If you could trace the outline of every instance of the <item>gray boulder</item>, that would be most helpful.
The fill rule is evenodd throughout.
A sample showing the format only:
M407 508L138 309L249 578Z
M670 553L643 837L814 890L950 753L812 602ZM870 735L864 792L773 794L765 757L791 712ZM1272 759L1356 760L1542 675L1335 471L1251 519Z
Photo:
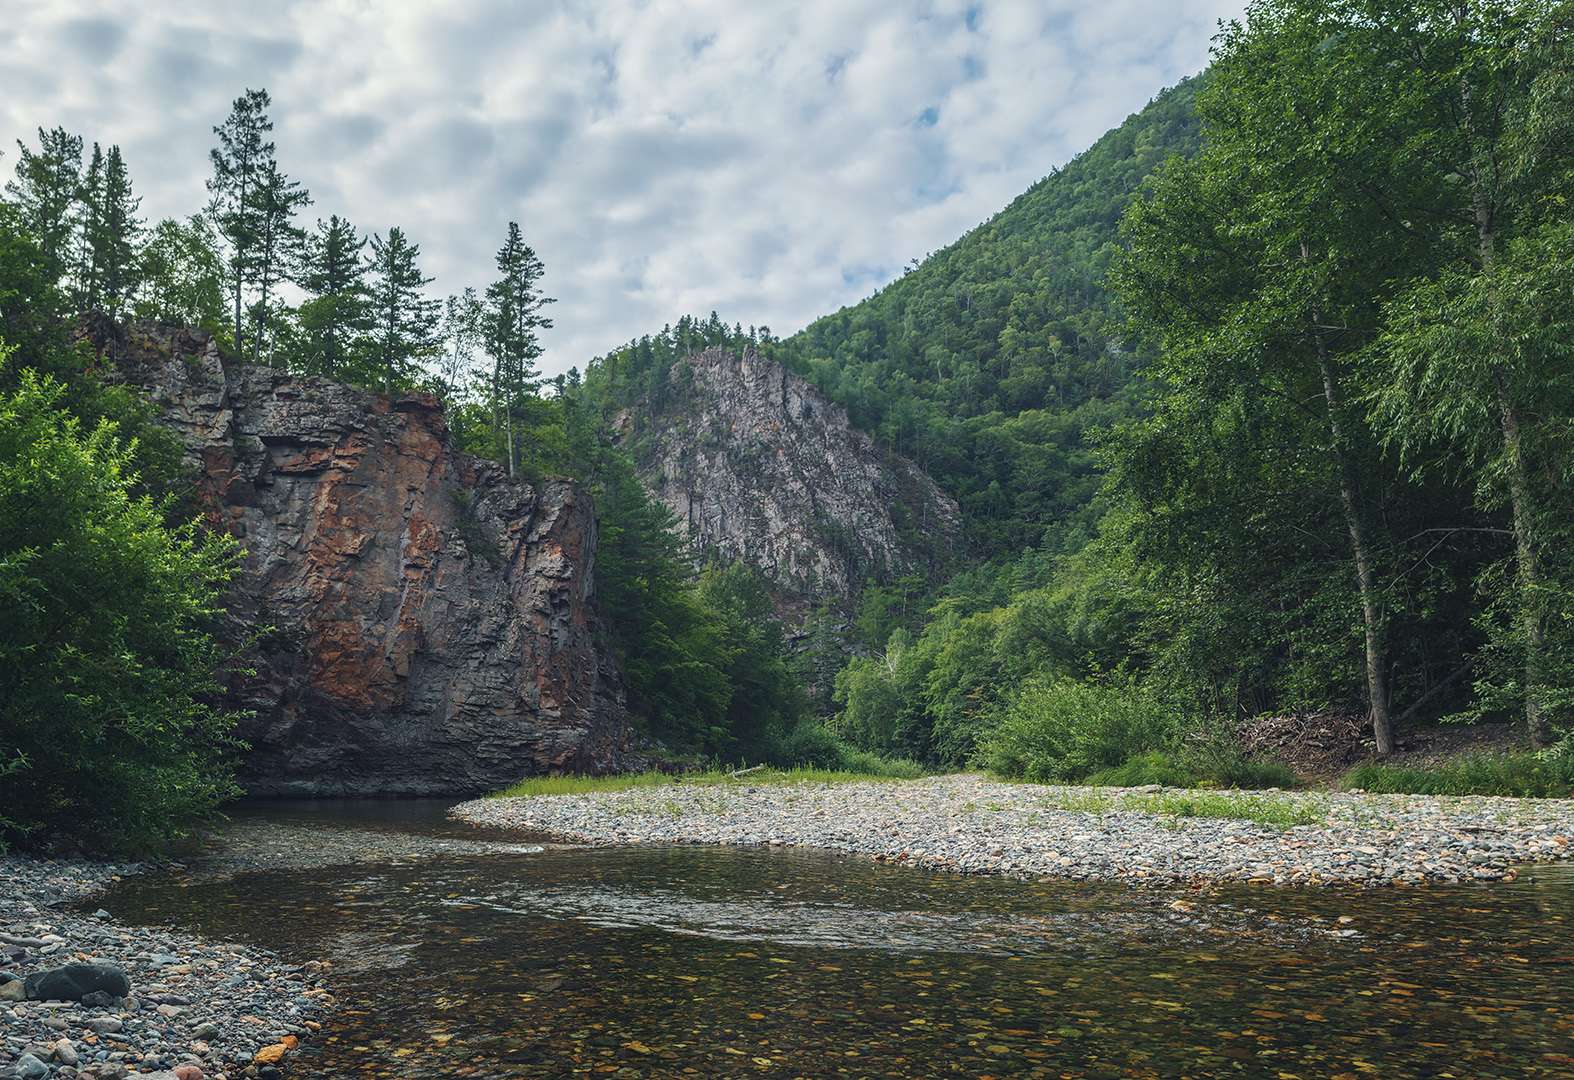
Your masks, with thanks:
M102 992L116 998L124 997L130 993L130 981L122 969L113 965L83 963L77 962L47 971L32 973L25 981L26 998L38 1000L80 1001L89 994Z

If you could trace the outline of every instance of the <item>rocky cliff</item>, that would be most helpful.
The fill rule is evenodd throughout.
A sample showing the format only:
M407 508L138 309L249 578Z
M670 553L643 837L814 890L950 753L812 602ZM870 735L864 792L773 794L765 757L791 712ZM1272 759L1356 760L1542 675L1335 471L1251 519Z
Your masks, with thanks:
M960 536L956 504L911 462L880 449L868 436L852 428L845 413L802 378L749 349L740 356L710 348L675 364L660 403L624 414L620 423L649 488L674 511L696 556L709 551L756 566L781 589L800 596L852 601L867 581L941 568L953 555Z
M251 714L240 734L250 745L240 777L251 794L367 795L471 793L550 771L604 771L618 764L626 736L614 678L595 644L592 574L596 535L590 499L573 480L550 480L534 486L509 480L496 465L452 451L439 402L424 394L390 397L222 359L212 341L197 332L140 325L129 331L103 324L89 335L127 381L144 387L197 468L209 515L245 547L243 566L231 592L229 610L241 626L266 628L243 659L255 674L229 678L231 701Z

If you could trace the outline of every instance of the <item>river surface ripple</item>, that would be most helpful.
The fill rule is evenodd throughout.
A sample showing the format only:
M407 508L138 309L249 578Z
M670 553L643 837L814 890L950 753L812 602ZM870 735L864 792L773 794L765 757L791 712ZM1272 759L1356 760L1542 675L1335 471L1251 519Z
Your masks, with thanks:
M579 848L446 822L439 803L260 804L238 816L228 847L180 878L135 881L102 901L118 919L181 923L331 965L338 1007L322 1035L292 1059L295 1077L1049 1077L1477 1078L1574 1076L1574 949L1568 938L1574 880L1566 866L1539 867L1533 881L1419 888L1306 890L1228 885L1197 890L953 876L799 849L657 846Z

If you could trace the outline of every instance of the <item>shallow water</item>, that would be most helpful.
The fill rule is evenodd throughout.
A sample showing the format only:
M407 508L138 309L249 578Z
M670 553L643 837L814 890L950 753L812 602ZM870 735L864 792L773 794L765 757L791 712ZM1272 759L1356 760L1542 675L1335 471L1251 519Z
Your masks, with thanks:
M436 855L304 869L246 871L220 881L158 880L125 888L102 903L119 919L178 922L335 965L330 984L341 1005L322 1036L294 1058L296 1077L447 1077L690 1076L827 1077L1485 1077L1574 1075L1574 943L1568 940L1574 877L1562 867L1544 868L1533 882L1479 886L1312 891L1232 886L1201 894L942 875L809 851L694 847L523 849ZM432 803L278 804L250 810L237 832L274 829L297 843L302 828L363 838L400 833L460 840L490 835L445 820Z

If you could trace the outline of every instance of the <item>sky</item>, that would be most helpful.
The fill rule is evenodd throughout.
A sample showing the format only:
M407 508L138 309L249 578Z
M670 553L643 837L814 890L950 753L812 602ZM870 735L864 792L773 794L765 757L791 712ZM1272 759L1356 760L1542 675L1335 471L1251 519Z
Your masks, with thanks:
M312 194L303 224L337 213L367 235L398 226L414 244L437 297L496 278L495 257L513 220L543 262L553 328L540 334L548 377L692 313L786 334L877 291L912 261L953 242L1181 78L1203 69L1219 20L1240 17L1241 0L599 0L280 0L267 4L198 0L5 0L0 45L0 177L11 178L18 139L36 149L36 128L60 126L92 143L120 145L148 222L202 209L214 130L245 89L268 89L279 167Z

